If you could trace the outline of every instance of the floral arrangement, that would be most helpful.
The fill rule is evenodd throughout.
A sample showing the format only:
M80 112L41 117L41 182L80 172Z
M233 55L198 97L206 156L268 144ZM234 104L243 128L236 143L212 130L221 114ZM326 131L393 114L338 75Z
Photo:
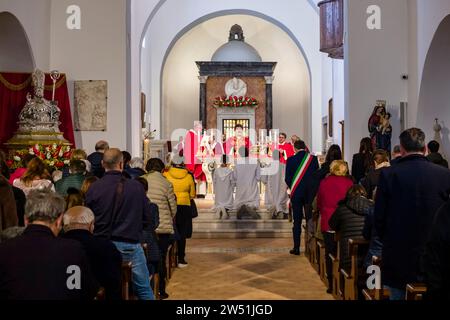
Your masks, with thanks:
M60 169L70 164L70 160L72 152L72 150L70 146L59 145L55 144L51 145L43 145L38 144L28 149L24 149L15 151L13 158L7 161L7 164L10 169L16 169L22 167L22 160L26 154L33 155L38 157L49 167Z
M217 97L214 102L214 106L219 107L254 107L258 105L258 101L254 98L246 97L239 96L241 97L233 96L235 97L228 97L224 96L222 97Z

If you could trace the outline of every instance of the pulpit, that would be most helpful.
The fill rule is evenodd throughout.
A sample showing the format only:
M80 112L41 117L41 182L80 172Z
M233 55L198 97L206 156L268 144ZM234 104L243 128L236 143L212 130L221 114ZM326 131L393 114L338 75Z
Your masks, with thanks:
M344 59L344 5L343 0L326 0L318 3L320 10L320 33L321 41L320 51L329 54L329 57L335 59Z

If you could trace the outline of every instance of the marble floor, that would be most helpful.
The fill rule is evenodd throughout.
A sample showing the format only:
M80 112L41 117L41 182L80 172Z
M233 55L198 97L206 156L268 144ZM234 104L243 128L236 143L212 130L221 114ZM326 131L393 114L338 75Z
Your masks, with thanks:
M288 254L291 244L291 239L214 239L208 240L194 239L188 241L186 259L189 263L188 267L181 269L177 268L168 286L167 290L172 300L332 300L332 296L326 293L326 289L316 272L304 256L292 256Z

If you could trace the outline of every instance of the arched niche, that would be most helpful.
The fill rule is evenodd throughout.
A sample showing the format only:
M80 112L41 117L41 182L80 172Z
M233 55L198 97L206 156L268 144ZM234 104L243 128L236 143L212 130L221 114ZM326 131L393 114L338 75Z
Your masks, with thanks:
M429 49L425 63L422 79L419 100L417 120L417 125L425 131L428 141L435 139L441 140L441 152L448 157L450 154L450 58L450 39L448 35L450 34L450 14L442 21L435 34ZM441 135L436 137L433 128L436 118L439 118L439 123L442 127Z
M31 72L34 70L35 66L33 55L26 33L22 25L14 15L8 12L0 12L0 53L0 71L7 72Z

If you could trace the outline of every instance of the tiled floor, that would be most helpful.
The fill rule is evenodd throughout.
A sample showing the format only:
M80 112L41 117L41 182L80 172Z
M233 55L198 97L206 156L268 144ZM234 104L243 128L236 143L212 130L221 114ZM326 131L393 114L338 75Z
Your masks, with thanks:
M207 240L196 239L188 241L186 259L190 265L185 269L176 269L167 289L171 299L178 300L274 300L282 299L301 300L332 300L331 295L326 294L326 289L315 271L304 256L291 256L288 252L291 245L291 239L251 239L223 240Z

